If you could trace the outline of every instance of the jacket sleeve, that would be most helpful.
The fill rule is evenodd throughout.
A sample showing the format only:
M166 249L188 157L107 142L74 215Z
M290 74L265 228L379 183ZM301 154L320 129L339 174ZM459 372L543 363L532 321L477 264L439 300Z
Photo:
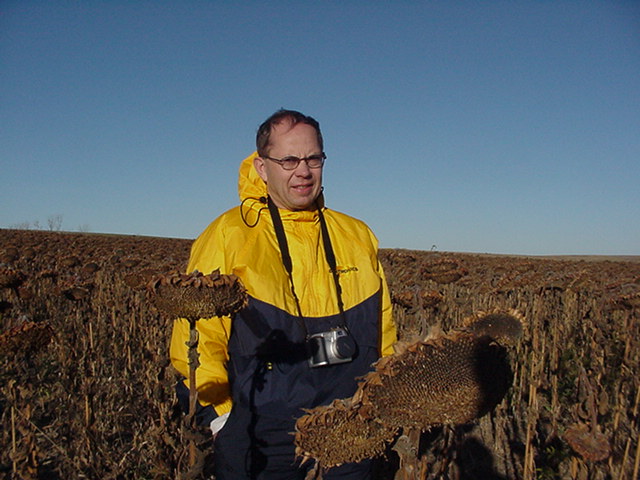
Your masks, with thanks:
M196 369L196 386L198 393L199 408L212 406L214 417L230 412L231 402L226 365L228 359L227 346L232 320L228 317L214 317L209 319L200 319L196 325L199 335L198 349L200 366ZM207 228L193 244L187 272L197 270L204 274L209 274L218 267L222 273L227 273L224 252L224 230L218 220ZM189 339L189 323L186 319L178 318L174 322L170 346L170 357L172 365L185 377L184 384L188 390L189 384L188 348L186 343Z
M373 232L367 227L375 259L377 263L376 268L381 280L381 295L380 318L379 323L380 327L380 339L379 352L380 356L387 356L394 353L394 345L397 341L397 332L395 323L393 319L393 312L389 289L382 264L379 259L379 246L377 238Z

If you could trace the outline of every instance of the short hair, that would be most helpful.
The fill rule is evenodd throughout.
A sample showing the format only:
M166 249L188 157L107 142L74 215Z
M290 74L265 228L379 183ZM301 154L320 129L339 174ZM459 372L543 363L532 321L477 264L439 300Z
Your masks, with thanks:
M258 129L256 137L256 143L257 151L259 156L267 156L267 151L270 144L270 136L274 126L279 124L286 120L290 121L292 127L299 123L310 125L316 130L319 147L323 150L323 140L319 124L314 118L293 110L280 109L273 114L266 120L262 123Z

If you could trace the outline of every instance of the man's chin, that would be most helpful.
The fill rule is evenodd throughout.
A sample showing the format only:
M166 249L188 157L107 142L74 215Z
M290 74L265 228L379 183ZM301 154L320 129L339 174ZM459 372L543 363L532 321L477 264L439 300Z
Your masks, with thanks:
M317 195L307 195L303 196L300 196L296 198L292 199L292 204L296 210L311 210L315 209L315 202Z

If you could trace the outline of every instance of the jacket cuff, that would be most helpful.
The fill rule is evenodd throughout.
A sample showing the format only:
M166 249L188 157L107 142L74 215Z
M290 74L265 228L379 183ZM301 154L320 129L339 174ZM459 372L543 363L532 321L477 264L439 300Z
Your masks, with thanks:
M219 404L215 405L214 409L216 413L216 416L221 416L225 414L230 412L232 407L232 401L233 400L229 399Z

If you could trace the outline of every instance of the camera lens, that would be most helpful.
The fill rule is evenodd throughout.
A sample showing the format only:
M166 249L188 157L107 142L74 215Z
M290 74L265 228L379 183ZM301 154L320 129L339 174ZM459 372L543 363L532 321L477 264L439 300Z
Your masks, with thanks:
M354 339L347 332L345 334L336 338L335 347L335 353L337 357L343 359L352 357L356 352L356 345Z

